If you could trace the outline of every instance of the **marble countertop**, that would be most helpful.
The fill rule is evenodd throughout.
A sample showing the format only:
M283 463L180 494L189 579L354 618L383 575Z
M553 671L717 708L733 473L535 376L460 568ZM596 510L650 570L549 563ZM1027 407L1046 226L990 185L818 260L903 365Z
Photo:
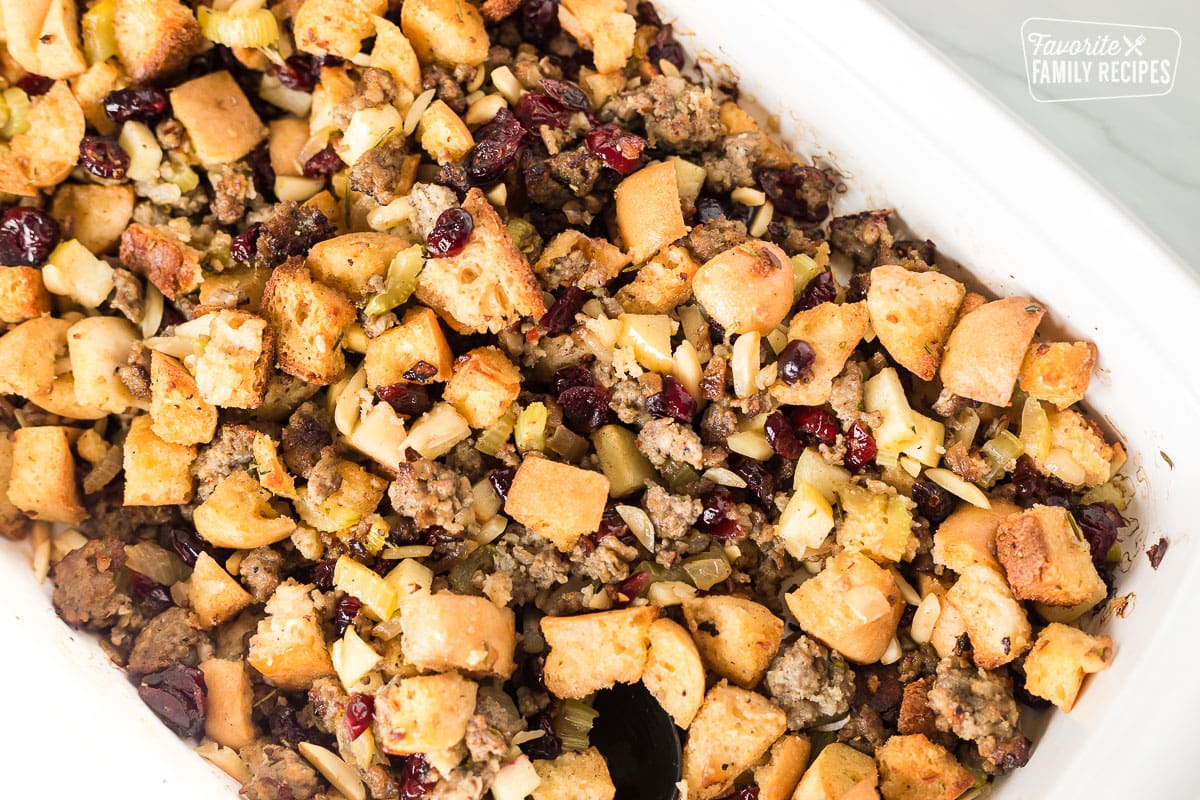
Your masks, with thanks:
M958 0L874 0L946 58L1080 169L1200 276L1200 49L1200 4L1175 0L1009 0L1002 3L963 3ZM1172 27L1180 33L1182 44L1174 89L1164 96L1042 104L1033 100L1027 83L1020 27L1029 16Z

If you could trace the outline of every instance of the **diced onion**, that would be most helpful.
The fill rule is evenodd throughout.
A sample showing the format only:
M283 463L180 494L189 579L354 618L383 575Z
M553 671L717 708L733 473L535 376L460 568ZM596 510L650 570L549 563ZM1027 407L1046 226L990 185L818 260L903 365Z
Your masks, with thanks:
M729 450L759 461L768 461L775 453L761 431L748 430L730 434L727 438L726 443Z
M120 146L131 159L126 173L131 181L147 181L158 177L163 156L163 152L153 133L144 123L134 120L130 120L123 124L118 140Z
M0 131L0 137L8 139L28 131L30 126L28 116L30 101L27 94L18 87L8 87L0 95L8 109L8 117Z
M732 573L732 569L729 563L725 558L718 556L693 558L681 566L698 590L705 591L729 578Z
M990 509L990 502L984 492L974 485L965 481L959 476L947 469L942 468L926 469L924 474L927 478L956 496L978 507L986 509Z
M481 526L477 535L474 537L475 541L481 544L488 544L501 536L507 528L509 520L503 515L497 514L490 519Z
M646 598L651 604L657 607L667 607L681 604L686 600L693 598L697 592L696 588L681 581L656 581L647 588Z
M82 41L88 62L92 64L102 62L116 54L115 25L115 0L101 0L92 5L81 17Z
M418 419L410 430L404 446L415 450L424 458L433 459L446 454L456 445L470 435L470 427L466 420L448 403L440 402Z
M229 12L213 10L205 6L199 6L196 11L203 35L213 42L231 47L255 48L268 46L279 40L279 26L275 16L267 9L260 9L244 15L235 15Z
M1040 465L1045 471L1072 486L1082 485L1086 480L1086 470L1073 456L1069 451L1062 448L1051 448L1042 461Z
M301 118L308 116L311 110L313 94L285 87L275 76L268 73L263 75L258 91L259 97L275 106Z
M343 555L338 558L334 572L334 584L336 588L359 599L363 604L364 608L378 620L386 620L394 613L397 601L396 591L374 571L350 557Z
M1048 455L1051 445L1051 436L1048 417L1040 402L1031 397L1026 399L1022 412L1020 428L1020 440L1025 452L1038 464Z

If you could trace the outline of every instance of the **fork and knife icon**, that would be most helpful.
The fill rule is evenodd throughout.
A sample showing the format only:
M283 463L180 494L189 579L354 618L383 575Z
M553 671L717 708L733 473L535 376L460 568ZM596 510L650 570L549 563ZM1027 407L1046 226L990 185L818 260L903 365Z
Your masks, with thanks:
M1126 49L1124 55L1127 57L1136 54L1138 57L1143 55L1141 48L1146 42L1146 35L1139 35L1135 41L1126 36L1122 36Z

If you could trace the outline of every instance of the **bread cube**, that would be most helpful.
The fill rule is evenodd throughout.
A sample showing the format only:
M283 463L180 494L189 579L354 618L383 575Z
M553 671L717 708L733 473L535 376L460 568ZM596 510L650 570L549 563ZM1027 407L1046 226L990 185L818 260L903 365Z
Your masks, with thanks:
M296 528L295 520L278 513L270 504L271 496L254 477L244 470L238 470L223 478L206 500L195 509L192 519L197 531L204 539L217 546L238 549L251 549L275 543L289 537Z
M384 752L393 755L405 755L443 751L458 745L465 735L468 722L474 711L478 685L455 672L441 674L394 679L376 693L374 724L376 738Z
M387 70L394 78L400 87L415 96L424 90L421 75L421 65L411 42L398 26L382 17L376 17L373 21L375 25L376 40L371 53L371 62L374 67Z
M1032 694L1052 702L1064 711L1069 712L1075 703L1086 675L1103 671L1109 667L1114 656L1113 640L1107 636L1093 636L1061 623L1051 623L1039 633L1037 640L1025 661L1026 689Z
M453 355L435 313L428 308L414 307L406 313L401 323L368 340L365 361L368 388L373 390L379 387L406 381L424 383L448 380L452 373Z
M761 154L758 167L787 167L796 163L796 159L770 137L764 133L756 120L743 108L734 101L724 101L719 108L719 119L729 135L733 136L748 132L757 134L761 147Z
M784 251L774 244L752 240L734 246L718 254L701 266L693 281L692 289L696 299L710 316L730 333L757 332L764 335L770 333L784 320L792 306L794 297L794 272L792 264Z
M30 197L38 196L40 189L54 187L69 176L79 158L79 149L86 127L82 110L64 81L56 81L46 93L32 97L27 115L28 129L11 137L6 146L0 143L0 191Z
M947 340L940 369L940 375L945 388L956 395L1002 407L1008 406L1026 353L1045 311L1041 304L1024 297L1010 297L984 304L962 316Z
M93 316L82 319L71 326L67 333L68 350L74 382L75 395L78 402L111 413L122 413L135 403L135 398L119 377L118 370L127 364L131 351L141 338L139 331L124 317Z
M847 360L868 330L869 317L866 302L841 304L823 303L811 309L796 313L789 324L788 339L804 341L812 347L815 357L807 375L791 386L778 379L770 388L770 393L779 403L789 405L822 405L828 401L832 392L833 379L840 373Z
M33 519L77 525L88 516L82 504L75 476L75 460L70 447L70 429L59 426L32 426L18 429L13 434L12 468L7 490L10 502Z
M438 313L458 333L484 332L496 333L525 317L539 319L546 312L541 291L524 256L514 243L505 224L478 188L471 188L462 206L474 219L474 230L462 250L454 256L429 259L419 277L415 296Z
M124 468L125 476L124 505L131 506L177 505L190 502L194 488L190 467L196 456L196 446L170 443L157 436L152 429L152 422L150 416L140 415L132 420L124 445Z
M968 504L963 504L946 518L935 530L932 554L935 563L960 573L973 564L983 565L999 572L1002 568L996 558L996 530L1001 521L1020 510L1015 504L993 496L990 500L990 508L984 509Z
M474 349L456 360L451 377L446 386L443 396L467 421L473 428L487 428L499 420L507 411L520 393L521 372L497 347L489 346Z
M703 663L696 645L689 632L673 620L661 618L654 621L649 633L649 650L641 680L645 687L671 717L677 726L687 730L703 702L706 679Z
M666 314L690 298L692 291L692 281L700 267L684 247L669 245L639 269L633 281L619 290L615 298L626 312L644 314Z
M410 246L406 240L397 236L376 232L360 232L346 234L317 243L309 252L306 258L306 264L314 278L339 290L356 303L366 296L368 283L375 277L384 278L395 255Z
M550 649L544 668L546 688L557 697L567 699L581 699L600 689L608 688L617 683L634 683L641 679L646 664L651 627L657 616L657 608L641 606L569 617L542 617L541 631Z
M67 352L67 331L72 327L69 321L51 317L38 317L19 324L0 337L0 392L17 395L28 399L48 394L55 383L56 361Z
M877 789L879 777L875 759L847 745L836 742L823 748L804 774L791 800L877 800L879 796Z
M335 533L357 525L376 510L386 490L388 482L351 461L340 461L336 467L341 480L340 487L317 504L309 503L307 488L299 490L295 506L298 513L306 524L326 533Z
M348 59L360 53L363 40L373 35L375 31L370 12L360 3L355 0L306 0L296 11L293 20L293 28L296 44L299 50L317 55L331 54Z
M214 166L235 161L245 156L267 135L267 131L238 84L227 70L204 75L181 84L169 92L174 115L185 128L201 163L206 166Z
M904 602L891 572L879 566L861 553L844 551L830 559L819 573L785 596L786 603L802 630L856 663L873 663L883 655L895 633L904 608Z
M582 535L598 530L609 492L609 481L603 474L538 457L526 457L516 471L504 508L506 514L534 532L548 539L562 552L570 552Z
M543 249L532 269L546 285L552 289L572 281L581 289L588 290L603 286L617 277L630 262L629 256L606 239L598 237L590 238L580 231L568 228L554 236ZM563 261L573 265L581 261L587 264L584 271L575 278L575 269L567 270L562 269Z
M70 88L86 119L86 123L103 135L116 135L121 127L106 116L103 106L103 99L114 90L127 87L129 80L125 72L111 59L104 61L91 64L84 73L74 78L70 83ZM66 187L60 186L56 194Z
M806 768L811 750L810 740L805 736L797 734L785 734L779 738L771 748L766 761L753 769L753 781L759 788L758 800L789 800Z
M55 192L51 210L52 215L64 228L64 238L74 238L94 254L101 255L111 252L117 247L132 216L134 201L133 185L125 184L106 186L91 184L63 184Z
M198 556L192 574L187 583L189 603L201 628L209 630L232 619L251 603L253 598L230 574L207 553L201 552Z
M256 632L250 639L247 662L262 674L267 682L285 691L306 691L317 678L335 675L321 623L321 619L311 596L312 586L289 579L277 587L265 607L267 616L258 623Z
M875 750L881 779L880 786L884 800L954 800L974 785L975 778L944 748L932 742L923 734L893 736Z
M165 441L183 445L208 443L214 435L218 419L217 409L200 397L195 378L176 360L160 352L152 351L150 377L151 387L150 416L153 432Z
M1092 342L1075 342L1041 342L1032 344L1026 354L1019 373L1019 385L1029 396L1053 403L1062 410L1083 399L1098 358L1098 350Z
M198 389L203 400L215 406L247 409L256 408L262 404L274 354L274 336L264 319L246 312L231 310L213 312L209 340L196 362L195 375Z
M355 308L342 292L315 280L299 258L292 258L274 270L264 289L260 311L275 333L276 360L280 370L312 384L327 385L340 378L345 370L345 359L341 344L347 326L358 318Z
M120 260L126 267L148 279L170 300L176 300L200 288L203 277L200 261L200 252L182 242L173 232L133 222L121 235L119 254Z
M974 565L966 568L945 596L945 600L959 612L972 646L976 665L986 669L995 669L1020 657L1030 647L1032 631L1023 607L1013 596L1008 584L1000 574L984 566Z
M114 21L114 30L118 57L125 70L136 83L149 83L182 70L193 56L200 51L205 43L199 24L189 8L176 0L117 0Z
M1084 602L1105 588L1104 583L1093 563L1090 546L1074 529L1069 510L1055 506L1035 505L1027 510L1010 515L999 523L996 535L996 550L998 559L1004 566L1009 584L1015 597L1022 600L1031 600L1055 606L1071 606Z
M200 305L210 307L224 307L233 309L244 305L248 311L256 312L259 308L266 283L271 274L269 270L246 267L231 267L219 273L209 273L204 276L199 292Z
M474 146L473 136L461 118L443 100L434 100L422 115L418 126L417 135L421 146L431 158L441 164L462 160Z
M615 190L616 220L622 241L634 264L642 264L664 247L686 235L687 229L683 218L674 165L667 160L649 165L624 178Z
M1048 622L1073 623L1097 606L1108 597L1108 586L1102 583L1087 599L1079 603L1069 606L1055 606L1037 602L1033 602L1033 607L1038 616Z
M33 267L21 266L2 266L0 270L0 322L13 324L50 313L50 296L42 280L41 272Z
M745 688L752 688L760 682L781 643L784 623L763 605L744 598L722 595L711 595L685 601L682 608L685 620L705 664L715 673Z
M945 658L958 654L961 637L967 634L964 618L955 606L945 600L943 593L938 617L931 633L930 643L941 658Z
M955 323L958 310L965 295L965 287L956 280L935 271L915 272L896 265L884 265L871 270L867 302L873 328L880 342L896 362L924 380L932 380L937 373L943 345Z
M498 607L485 598L442 591L434 594L420 593L407 599L402 610L402 624L404 632L402 643L405 661L423 671L444 671L456 669L475 674L496 675L507 680L515 668L514 658L516 641L514 613L509 609Z
M897 495L878 493L867 488L846 483L836 489L843 511L843 516L837 528L836 539L839 545L848 550L859 551L882 563L898 563L907 555L912 538L912 516L906 501Z
M534 760L533 765L542 781L532 793L533 800L614 800L616 791L603 755L593 746L581 752L565 752L551 760Z
M1071 485L1091 487L1109 481L1114 471L1114 466L1123 456L1123 452L1116 446L1108 444L1096 424L1076 411L1068 409L1048 412L1051 439L1050 452L1057 459L1065 455L1075 467L1073 475L1059 469L1056 476ZM1034 460L1043 472L1048 471L1045 460Z
M209 659L198 665L204 677L207 694L205 725L205 735L220 745L237 749L252 743L258 734L252 720L253 702L253 688L244 663L240 661L219 659Z
M559 5L558 18L562 27L576 39L584 49L592 50L597 71L603 74L617 72L623 68L633 53L637 24L633 17L626 12L625 4L616 0L567 0Z
M10 499L8 492L12 475L14 446L8 429L0 425L0 536L13 540L23 539L27 535L31 522Z
M8 57L24 70L58 80L74 77L85 71L87 63L80 48L79 21L75 3L64 0L42 0L38 2L22 2L18 0L2 0L1 5Z
M401 11L401 27L422 63L435 62L451 68L460 64L479 65L486 60L490 44L482 16L474 5L448 0L413 0L405 3Z
M786 730L786 713L764 696L720 681L709 690L699 711L691 725L683 753L683 777L688 789L687 795L690 800L708 800L726 795L737 777L758 762L773 744Z

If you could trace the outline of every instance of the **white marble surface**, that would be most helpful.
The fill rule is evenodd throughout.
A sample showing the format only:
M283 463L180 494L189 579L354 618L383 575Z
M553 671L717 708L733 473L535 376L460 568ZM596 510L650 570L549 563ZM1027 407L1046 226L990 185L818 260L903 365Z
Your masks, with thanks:
M1189 0L1008 0L1004 2L963 2L959 0L875 0L1062 153L1200 275L1200 3ZM1027 86L1020 36L1021 23L1029 17L1065 18L1140 25L1167 26L1177 29L1183 40L1174 91L1160 97L1057 103L1035 103Z

